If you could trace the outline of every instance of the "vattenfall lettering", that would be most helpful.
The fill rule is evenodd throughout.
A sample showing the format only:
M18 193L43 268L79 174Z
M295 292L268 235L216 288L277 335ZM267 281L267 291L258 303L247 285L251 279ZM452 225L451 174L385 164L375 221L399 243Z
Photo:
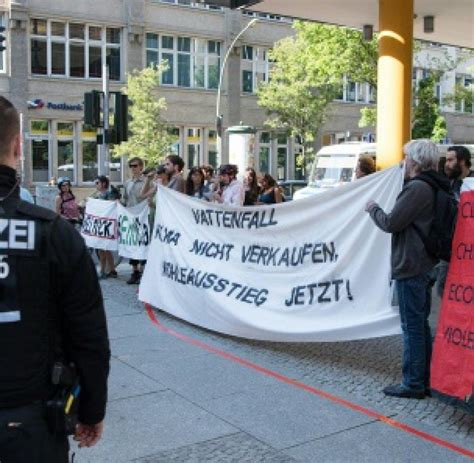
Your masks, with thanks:
M29 250L35 250L35 222L33 221L13 219L0 219L0 249Z
M209 209L192 209L194 219L197 225L208 226L213 226L222 228L253 229L257 229L277 225L278 221L274 219L275 208L256 211L224 211Z

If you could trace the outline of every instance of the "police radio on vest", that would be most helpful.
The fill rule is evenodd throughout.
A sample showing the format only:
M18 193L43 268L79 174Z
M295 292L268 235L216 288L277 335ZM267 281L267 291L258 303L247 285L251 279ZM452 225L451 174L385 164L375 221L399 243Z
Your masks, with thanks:
M33 221L14 219L0 219L0 249L31 250L35 250L35 222Z

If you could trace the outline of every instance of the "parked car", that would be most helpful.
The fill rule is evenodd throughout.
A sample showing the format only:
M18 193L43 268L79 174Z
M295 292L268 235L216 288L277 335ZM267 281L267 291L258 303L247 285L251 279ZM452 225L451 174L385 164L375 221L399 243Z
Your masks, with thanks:
M278 184L283 190L283 194L286 201L291 201L295 192L307 186L307 182L304 180L285 180L283 181L279 181Z

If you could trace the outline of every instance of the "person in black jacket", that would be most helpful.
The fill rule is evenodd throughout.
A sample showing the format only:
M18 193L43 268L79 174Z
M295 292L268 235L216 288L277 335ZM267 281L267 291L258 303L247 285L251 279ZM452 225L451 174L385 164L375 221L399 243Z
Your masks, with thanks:
M78 423L75 429L75 438L81 447L93 446L101 437L105 413L110 354L103 300L95 269L82 239L73 226L53 212L20 200L18 182L15 169L20 159L20 126L18 112L7 99L0 97L0 352L0 462L36 463L67 462L69 446L65 430L53 429L55 424L46 418L52 409L46 405L59 389L53 384L52 371L55 364L74 364L80 381Z

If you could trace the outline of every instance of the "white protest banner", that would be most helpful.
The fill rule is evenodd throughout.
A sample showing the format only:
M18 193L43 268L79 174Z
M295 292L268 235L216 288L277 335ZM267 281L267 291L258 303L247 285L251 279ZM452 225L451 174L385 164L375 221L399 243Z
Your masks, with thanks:
M117 238L118 234L117 219L117 207L115 202L90 198L87 200L85 213L83 223L81 229L81 233L88 247L96 249L106 250L117 251Z
M147 201L143 201L135 206L127 208L117 203L118 229L118 254L124 257L139 260L146 260L151 234L149 219L149 207Z
M276 341L336 341L376 337L400 333L398 307L391 307L390 274L390 235L378 230L364 209L367 202L374 198L386 211L391 209L402 186L402 170L397 166L315 196L278 205L235 208L198 201L160 187L158 193L156 220L146 268L141 281L139 296L141 300L194 324L216 331L245 338Z

